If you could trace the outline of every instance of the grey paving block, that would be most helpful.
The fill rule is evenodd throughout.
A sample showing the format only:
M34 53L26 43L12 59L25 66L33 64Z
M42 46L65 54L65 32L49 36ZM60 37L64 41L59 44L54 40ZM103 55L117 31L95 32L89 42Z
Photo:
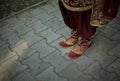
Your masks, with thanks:
M0 46L0 63L2 63L8 59L11 59L9 58L13 57L17 55L16 53L9 50L8 45L9 44L5 45L4 44L1 48Z
M10 66L8 73L9 71L9 77L12 78L21 73L22 72L24 72L27 68L27 66L26 65L22 65L20 62L16 61L15 61L11 64L11 68Z
M33 32L35 31L31 31L29 32L23 36L20 37L26 40L27 40L28 44L28 46L30 46L35 43L43 39L43 38L38 36Z
M41 41L35 44L31 47L32 49L37 51L40 52L40 57L43 58L47 56L48 55L50 55L54 50L55 52L55 48L51 47L47 44L46 45L46 41L44 40Z
M31 13L29 11L25 11L17 15L17 19L21 20L22 22L26 21L29 17L32 17Z
M18 15L17 14L17 18L26 25L28 26L32 23L36 21L37 21L37 19L33 17L31 13L27 11L22 13Z
M104 37L99 35L100 36L97 36L94 40L93 45L85 52L85 56L86 55L89 57L94 58L101 63L101 64L103 68L107 66L113 62L116 58L117 57L108 54L108 51L113 48L116 44L116 42L109 40L108 39Z
M48 5L43 5L45 6L41 7L42 8L49 14L55 11L57 9L53 8L55 7L50 4L46 4Z
M50 43L59 38L60 37L62 36L58 34L55 33L55 31L54 33L50 27L49 29L47 29L39 34L39 36L41 36L47 39L47 42Z
M3 73L4 74L6 75L7 69L6 70L3 66L2 67L0 63L0 73L1 77Z
M109 51L109 54L117 57L120 57L120 44L116 45L115 47Z
M38 75L36 74L40 73L49 67L49 64L44 62L39 58L39 54L37 53L36 53L27 59L23 61L23 65L24 64L28 65L29 69L29 72L33 73L34 75Z
M68 27L64 26L64 27L60 29L60 30L55 33L60 34L66 37L67 38L71 36L71 31Z
M13 30L20 36L21 35L23 35L30 31L31 29L24 25L24 24L20 24L22 25L18 25L10 28Z
M29 56L27 53L30 53L28 51L29 49L28 44L26 40L20 40L13 49L12 47L12 50L16 52L19 56L20 59L24 58L23 59L27 56ZM30 56L31 54L33 52L31 48L31 51Z
M112 36L111 35L111 39L116 41L120 42L120 32L119 31Z
M36 18L41 20L42 22L43 23L44 23L53 18L53 16L48 15L50 14L45 13L41 13L41 14L34 16Z
M7 37L6 38L6 39L9 43L11 48L15 47L17 43L18 43L22 40L15 34L13 34Z
M20 65L22 64L17 61L18 60L18 56L14 56L8 59L2 63L1 62L1 67L5 69L3 70L7 70L8 74L7 75L11 78L24 71L26 70L24 69L28 68L24 65Z
M99 30L100 30L104 33L103 36L110 37L115 34L115 33L119 31L118 29L114 27L113 29L112 26L107 25L106 27L99 28ZM113 24L113 26L114 26L114 25Z
M4 25L6 26L0 27L0 36L3 40L4 39L8 36L12 34L15 34L13 30L11 30L7 27L9 27L9 25Z
M25 23L24 21L25 25L29 26L33 23L37 21L38 21L38 19L33 17L32 17L27 20L26 21Z
M89 58L84 55L81 56L81 57L73 61L78 65L80 71L83 71L88 68L91 64L95 62L96 61L92 58Z
M35 33L39 33L48 28L48 26L43 24L42 24L40 20L37 21L31 24L31 26L35 31Z
M120 18L116 18L111 22L115 22L113 23L115 24L109 25L111 29L116 30L120 30L120 26L119 28L120 22Z
M11 81L7 74L9 74L7 72L0 75L0 81Z
M37 76L37 80L46 81L67 81L67 79L59 77L54 71L54 68L52 67L50 67L38 75Z
M40 7L41 8L37 7L36 8L32 8L30 11L30 14L31 12L32 16L34 16L38 15L42 13L46 13L45 10L44 10Z
M60 72L69 65L71 64L71 61L67 61L64 59L63 58L60 54L61 53L57 51L53 53L44 59L44 61L51 63L55 68L55 70L58 74Z
M115 76L115 74L114 73L110 73L102 69L101 64L100 66L98 62L96 62L94 63L90 66L89 65L88 70L87 68L84 72L92 76L98 81L111 81Z
M26 71L22 73L14 78L13 79L12 81L36 81L34 78L29 72Z
M108 66L107 70L110 72L114 72L120 76L120 59L116 59L118 60L115 60L112 64Z
M59 74L60 76L65 77L70 81L92 81L92 77L86 74L81 73L77 68L78 67L74 64L71 64L70 66L65 69L60 73Z
M114 81L120 81L120 77L118 77L113 80Z
M116 27L114 26L112 25L116 24L120 22L120 18L116 17L111 21L110 21L108 25L111 26L113 26L112 28ZM117 26L117 28L118 28L118 27Z
M50 14L53 15L54 15L59 21L63 21L63 17L62 16L59 8L57 8L57 10ZM64 22L62 22L62 23L63 23Z
M14 26L19 25L24 23L15 17L17 16L15 16L8 19L4 21L11 26Z
M55 31L59 30L64 27L64 24L59 21L55 18L54 18L49 21L45 23L47 25L52 27L53 31Z
M0 39L0 47L1 47L6 44L8 44L7 41L3 41L5 40Z

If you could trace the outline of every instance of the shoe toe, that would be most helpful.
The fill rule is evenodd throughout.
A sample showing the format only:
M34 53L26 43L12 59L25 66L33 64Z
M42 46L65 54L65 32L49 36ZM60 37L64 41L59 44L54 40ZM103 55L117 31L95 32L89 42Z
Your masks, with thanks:
M78 54L77 54L72 51L71 50L68 54L68 56L71 58L75 58L73 59L80 57L82 55Z

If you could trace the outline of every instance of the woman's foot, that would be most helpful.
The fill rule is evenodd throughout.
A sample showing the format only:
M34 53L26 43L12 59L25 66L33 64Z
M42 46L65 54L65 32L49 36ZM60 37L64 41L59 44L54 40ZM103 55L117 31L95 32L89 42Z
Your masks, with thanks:
M59 44L60 46L65 48L68 47L72 46L78 42L78 37L77 30L72 30L71 33L71 37L68 38L63 41L59 42Z
M74 38L70 37L72 38L67 38L66 40L59 42L59 44L60 46L65 48L68 47L72 46L78 42L78 38Z
M77 45L74 46L73 50L71 50L68 54L68 55L70 58L74 58L74 59L79 57L91 46L92 42L93 41L87 40L82 39L82 40L79 41Z

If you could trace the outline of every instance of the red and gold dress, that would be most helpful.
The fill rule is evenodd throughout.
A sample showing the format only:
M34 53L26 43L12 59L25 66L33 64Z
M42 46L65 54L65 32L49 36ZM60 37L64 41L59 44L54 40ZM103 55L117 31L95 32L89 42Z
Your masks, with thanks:
M83 38L89 39L93 34L94 36L95 30L96 32L96 27L101 27L102 25L102 27L107 24L108 24L109 21L113 19L116 15L119 5L120 1L118 0L58 0L59 5L64 21L67 26L73 30L77 30L78 31L78 35Z

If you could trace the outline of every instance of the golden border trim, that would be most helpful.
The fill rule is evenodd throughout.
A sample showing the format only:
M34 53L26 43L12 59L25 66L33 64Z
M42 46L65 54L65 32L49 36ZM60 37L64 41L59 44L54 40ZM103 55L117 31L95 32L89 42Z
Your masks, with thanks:
M87 10L92 9L92 5L83 7L72 7L65 4L63 0L59 0L62 2L66 9L70 10L71 11L83 11Z

